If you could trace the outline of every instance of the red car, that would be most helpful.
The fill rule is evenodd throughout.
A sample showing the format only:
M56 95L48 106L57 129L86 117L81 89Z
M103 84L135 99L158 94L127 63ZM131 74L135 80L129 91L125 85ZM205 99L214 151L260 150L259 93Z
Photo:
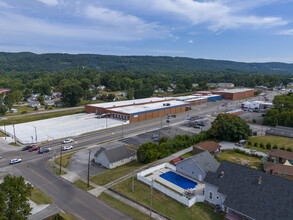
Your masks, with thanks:
M28 152L36 151L40 149L40 146L34 146L28 150L30 151Z

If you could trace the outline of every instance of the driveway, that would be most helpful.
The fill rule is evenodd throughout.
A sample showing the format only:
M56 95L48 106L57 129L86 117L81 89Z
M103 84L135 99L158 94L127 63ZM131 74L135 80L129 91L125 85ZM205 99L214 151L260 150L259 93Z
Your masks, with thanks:
M264 157L267 157L267 154L266 153L257 151L253 153L251 153L251 151L252 150L241 147L239 147L235 146L235 144L231 142L230 142L222 141L224 142L220 142L219 145L221 146L221 150L235 149L239 149L244 151L250 154L254 154Z

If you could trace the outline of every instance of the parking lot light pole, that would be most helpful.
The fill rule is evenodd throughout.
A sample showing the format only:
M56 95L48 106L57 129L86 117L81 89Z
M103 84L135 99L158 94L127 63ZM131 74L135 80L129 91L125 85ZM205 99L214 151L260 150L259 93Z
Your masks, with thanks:
M35 128L35 140L37 144L37 131L36 126L32 126Z
M89 176L90 166L90 157L91 151L89 148L89 152L88 163L88 171L87 182L87 186L89 189L89 178L90 174Z

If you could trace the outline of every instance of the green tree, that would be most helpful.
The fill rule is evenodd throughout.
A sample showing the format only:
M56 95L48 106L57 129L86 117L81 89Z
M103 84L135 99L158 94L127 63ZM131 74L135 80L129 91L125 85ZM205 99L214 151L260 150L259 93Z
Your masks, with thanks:
M8 109L4 106L6 105L3 105L1 102L0 105L0 115L5 115L7 110ZM1 219L1 218L0 217L0 219Z
M26 100L30 97L32 93L31 89L26 88L23 93L23 98Z
M38 96L37 100L43 105L44 103L44 97L42 96Z
M108 94L107 98L109 101L113 101L115 99L115 95L111 93L109 94Z
M137 151L137 157L140 162L144 163L148 163L153 161L159 158L160 154L158 150L158 144L150 142L149 142L142 145L141 145Z
M73 83L69 84L65 84L62 89L62 101L66 104L70 106L76 106L76 104L80 102L80 98L82 98L84 94L84 91L82 87L77 84Z
M271 148L271 144L269 143L266 144L266 149L270 150Z
M243 139L247 139L252 135L252 131L246 121L235 115L227 114L219 114L216 119L212 122L212 126L210 129L210 134L214 137L221 140L234 141L238 141Z
M80 80L81 87L85 90L84 91L88 90L90 88L91 82L89 79L85 78L84 78Z
M27 198L31 195L32 187L29 183L25 183L24 178L20 176L21 177L15 177L8 175L4 178L4 180L0 185L0 219L27 219L27 218L31 213L32 208L31 208L29 203Z
M134 97L134 93L132 89L128 90L127 91L127 96L126 96L128 100L132 100Z
M287 151L292 152L292 147L288 147L287 150Z
M11 93L10 93L6 95L4 99L4 102L8 109L11 110L11 107L12 109L14 102L15 104L15 99L13 94Z
M275 144L273 147L273 149L278 149L278 146Z

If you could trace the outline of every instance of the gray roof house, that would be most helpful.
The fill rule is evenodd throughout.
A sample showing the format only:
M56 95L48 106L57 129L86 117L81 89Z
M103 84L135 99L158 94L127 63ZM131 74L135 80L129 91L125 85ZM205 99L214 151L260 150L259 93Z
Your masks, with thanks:
M28 107L32 107L32 108L36 107L40 107L41 106L40 102L36 101L30 101L32 102L28 102Z
M202 181L205 177L208 171L214 172L218 169L219 165L219 164L215 158L207 151L204 151L200 153L188 158L181 161L176 164L176 171L180 173L184 174L192 178Z
M102 147L95 153L94 158L95 162L109 169L116 168L114 167L120 166L129 162L133 160L136 160L137 156L136 154L136 150L135 150L128 148L124 145L112 148L106 148Z
M225 218L232 219L259 219L272 220L279 219L286 220L292 219L293 213L293 181L276 176L271 175L261 171L226 161L223 161L220 165L216 172L208 172L204 180L205 186L205 200L213 204L220 205L223 211L227 213Z

